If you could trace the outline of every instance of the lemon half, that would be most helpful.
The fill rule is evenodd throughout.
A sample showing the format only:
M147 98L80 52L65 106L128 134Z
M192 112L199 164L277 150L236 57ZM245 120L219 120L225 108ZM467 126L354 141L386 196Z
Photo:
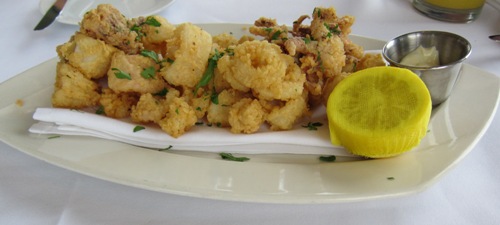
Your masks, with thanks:
M409 70L400 68L384 66L365 69L352 74L340 82L334 89L328 98L327 107L327 113L329 124L331 142L335 145L341 145L354 154L371 158L378 158L395 156L411 149L419 144L421 140L426 134L432 108L431 98L428 90L422 80L415 74Z

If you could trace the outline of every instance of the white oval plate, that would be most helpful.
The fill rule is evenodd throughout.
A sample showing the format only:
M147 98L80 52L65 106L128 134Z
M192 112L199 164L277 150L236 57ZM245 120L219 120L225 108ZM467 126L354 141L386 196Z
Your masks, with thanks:
M135 18L135 17L152 15L161 11L172 4L176 0L91 0L68 0L60 14L56 19L59 22L67 24L77 25L82 19L84 14L88 11L96 7L100 4L111 4L119 10L124 15L128 18ZM41 12L43 16L56 0L41 0L39 4L40 13Z
M472 66L464 64L458 83L449 99L433 111L425 146L421 145L415 150L393 158L370 160L362 160L358 158L344 159L331 163L320 162L316 156L300 155L250 155L251 160L246 162L234 162L221 160L217 154L193 152L168 152L151 150L111 141L88 137L67 136L51 139L46 135L36 135L28 133L28 128L35 122L31 117L36 107L50 107L50 98L53 88L56 64L58 59L54 58L16 76L0 85L0 140L23 152L52 164L100 179L144 189L187 196L237 201L284 203L330 203L356 201L406 195L421 191L436 181L471 151L491 122L499 101L500 80L494 75ZM247 25L229 24L203 24L203 28L213 34L231 32L237 36L247 33ZM364 37L352 36L353 41L363 46L367 50L380 50L385 42ZM14 103L19 99L25 103L22 107Z

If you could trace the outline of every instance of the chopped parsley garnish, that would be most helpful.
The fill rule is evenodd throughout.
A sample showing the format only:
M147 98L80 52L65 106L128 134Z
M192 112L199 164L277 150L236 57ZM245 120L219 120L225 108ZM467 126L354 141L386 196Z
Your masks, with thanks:
M137 37L135 39L136 41L140 41L141 39L144 35L144 33L142 31L142 27L139 25L135 25L135 24L129 29L132 31L137 33Z
M165 61L171 64L175 63L174 62L174 60L169 58L165 59Z
M156 70L154 66L149 66L151 67L144 68L142 72L141 71L141 76L146 79L155 79L155 74L156 76L155 72Z
M336 156L334 155L330 155L332 156L320 156L319 159L320 161L327 162L332 162L336 161Z
M167 151L173 148L172 144L171 146L170 144L168 147L161 149L158 150L160 151Z
M205 123L201 121L198 121L194 124L197 126L203 125Z
M262 29L269 34L273 31L273 28L265 27L263 28Z
M100 105L95 112L96 114L103 115L105 114L104 106Z
M230 56L234 56L234 49L230 48L227 48L223 51L226 51L224 52Z
M312 41L311 38L307 37L304 37L303 40L305 44L308 44Z
M48 139L53 139L62 137L59 135L56 135L48 137Z
M231 153L225 153L223 152L218 154L220 155L222 159L232 161L242 162L250 160L250 158L244 157L237 157L233 156Z
M116 78L121 79L126 79L131 80L131 78L130 74L127 73L120 70L121 69L115 68L111 68L113 69L111 70L116 72L114 73L116 77Z
M144 24L156 27L160 27L161 25L161 23L157 21L154 17L150 16L146 18L147 19L143 22L138 24L134 24L130 29L132 31L137 33L136 41L140 41L143 36L147 36L143 33L142 28L142 27Z
M212 57L209 58L207 68L202 77L196 86L195 85L194 93L197 93L198 89L204 86L208 85L208 84L212 79L214 75L214 71L217 66L217 63L220 58L225 54L223 53L221 53L217 50L215 50L215 52Z
M306 125L302 125L302 127L307 128L312 131L313 130L317 130L319 126L320 128L323 124L319 122L310 122Z
M148 25L156 27L160 27L161 25L161 23L156 20L153 16L149 16L144 23Z
M386 179L391 181L396 179L393 177L386 177L388 178Z
M281 31L279 30L274 33L273 34L271 37L271 40L277 40L279 37L281 33Z
M162 90L158 92L153 94L155 96L164 96L168 93L168 89L167 88L163 88Z
M324 23L324 26L328 29L329 33L328 32L327 37L332 37L332 34L339 35L341 34L341 32L339 28L339 25L338 24L333 27L331 27L326 23Z
M145 129L145 127L143 126L135 126L133 130L134 133Z
M321 10L319 8L315 8L314 11L316 11L318 17L321 17Z
M214 86L211 94L210 97L211 102L216 105L220 104L219 103L218 97L218 93L216 91Z
M317 60L319 64L320 69L323 73L325 71L322 59L321 58L321 54L318 50L317 56Z
M152 59L157 63L161 62L159 60L158 54L156 52L148 50L141 50L140 54L146 57L148 57Z

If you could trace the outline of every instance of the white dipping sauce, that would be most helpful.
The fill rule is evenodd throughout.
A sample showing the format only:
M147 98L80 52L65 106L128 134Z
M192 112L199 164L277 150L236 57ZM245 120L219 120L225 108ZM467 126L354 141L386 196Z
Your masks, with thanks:
M405 56L400 62L400 64L402 64L410 66L427 67L431 67L440 65L439 60L439 53L435 47L434 46L430 48L425 48L421 46L419 46L419 47Z

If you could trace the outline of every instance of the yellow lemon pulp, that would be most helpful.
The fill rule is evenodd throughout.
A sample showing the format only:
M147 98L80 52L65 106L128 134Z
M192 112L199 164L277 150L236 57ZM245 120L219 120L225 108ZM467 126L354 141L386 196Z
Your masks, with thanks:
M327 113L329 124L331 142L336 145L341 145L354 154L371 158L378 158L394 156L409 150L419 144L421 139L426 135L432 107L429 91L419 77L409 70L395 67L375 67L353 73L338 84L329 96L327 104Z

